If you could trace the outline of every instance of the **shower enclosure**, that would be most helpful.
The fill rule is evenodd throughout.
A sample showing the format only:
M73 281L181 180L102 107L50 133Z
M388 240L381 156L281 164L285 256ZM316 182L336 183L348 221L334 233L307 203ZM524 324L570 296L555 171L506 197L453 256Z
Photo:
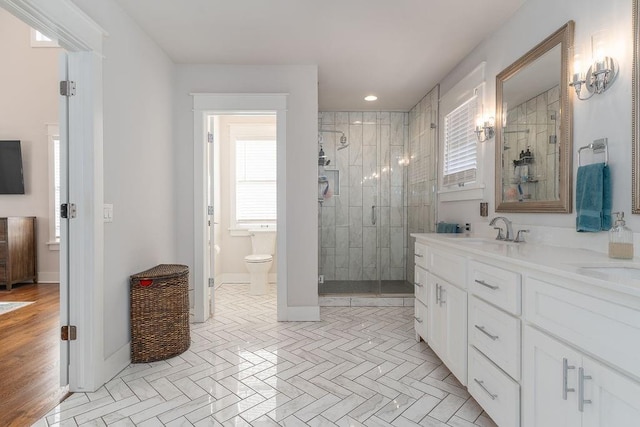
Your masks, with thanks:
M319 127L318 152L325 157L326 166L320 166L318 211L319 235L319 294L413 294L413 284L407 280L408 229L407 176L409 136L408 113L396 112L322 112L319 116Z

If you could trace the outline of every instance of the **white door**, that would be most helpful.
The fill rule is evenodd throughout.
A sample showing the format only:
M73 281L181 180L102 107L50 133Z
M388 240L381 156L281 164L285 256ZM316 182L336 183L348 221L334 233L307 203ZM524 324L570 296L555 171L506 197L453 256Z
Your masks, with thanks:
M524 335L523 384L523 427L547 427L552 426L577 427L581 425L581 414L578 410L578 392L577 373L580 366L581 358L580 354L556 340L526 325Z
M446 356L449 362L448 366L451 371L462 384L466 386L467 380L467 297L466 292L448 283L443 283L440 297L441 303L445 309L444 319L445 323L445 350Z
M635 427L640 425L640 384L584 356L582 366L584 376L589 377L583 380L584 388L578 397L591 402L583 402L583 427Z
M214 287L212 280L215 276L215 257L216 253L215 249L214 220L214 216L212 209L218 209L214 202L215 173L214 138L214 117L210 115L207 119L207 128L208 142L206 146L207 160L207 204L208 208L207 223L207 230L208 242L207 249L208 271L208 295L210 306L210 315L214 313L215 301Z
M60 294L60 326L69 325L69 236L68 220L60 219L60 239L59 252L60 282L59 286ZM68 149L69 109L68 97L59 95L59 132L60 198L60 203L68 203L68 181L69 153ZM62 387L69 383L69 349L70 341L60 340L60 381ZM66 53L61 53L59 59L59 66L58 73L60 82L68 79L68 57ZM60 209L59 205L54 209Z

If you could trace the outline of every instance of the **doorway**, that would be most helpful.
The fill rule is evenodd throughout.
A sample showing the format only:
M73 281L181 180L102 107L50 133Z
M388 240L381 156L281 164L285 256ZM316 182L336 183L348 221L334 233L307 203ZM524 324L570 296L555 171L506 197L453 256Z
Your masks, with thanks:
M194 322L204 322L210 317L213 297L208 279L214 277L215 268L211 261L215 256L215 244L211 244L212 236L215 241L215 225L212 233L209 228L209 220L215 221L215 204L212 212L209 209L209 202L212 198L209 188L209 175L208 170L209 160L208 151L210 124L210 117L218 115L251 115L256 116L275 115L276 131L276 194L276 218L277 239L276 250L281 256L277 257L277 320L287 320L286 205L286 116L287 94L193 94L194 122L194 235L196 240L194 251ZM212 197L215 203L215 192Z

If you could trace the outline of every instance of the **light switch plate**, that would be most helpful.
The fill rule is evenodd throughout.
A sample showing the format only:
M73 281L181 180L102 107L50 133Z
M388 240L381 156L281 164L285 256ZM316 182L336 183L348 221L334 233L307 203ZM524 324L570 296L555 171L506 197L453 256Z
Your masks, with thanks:
M113 222L113 204L104 204L103 211L103 218L105 223L109 222Z

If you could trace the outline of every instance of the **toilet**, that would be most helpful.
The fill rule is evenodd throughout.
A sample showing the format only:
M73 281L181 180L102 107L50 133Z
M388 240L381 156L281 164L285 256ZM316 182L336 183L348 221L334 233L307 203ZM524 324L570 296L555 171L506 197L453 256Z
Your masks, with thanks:
M245 257L244 259L246 267L250 274L250 282L249 291L251 295L260 295L267 293L268 277L268 273L273 263L273 255L275 251L276 239L276 232L271 230L267 231L259 230L251 230L252 254Z

